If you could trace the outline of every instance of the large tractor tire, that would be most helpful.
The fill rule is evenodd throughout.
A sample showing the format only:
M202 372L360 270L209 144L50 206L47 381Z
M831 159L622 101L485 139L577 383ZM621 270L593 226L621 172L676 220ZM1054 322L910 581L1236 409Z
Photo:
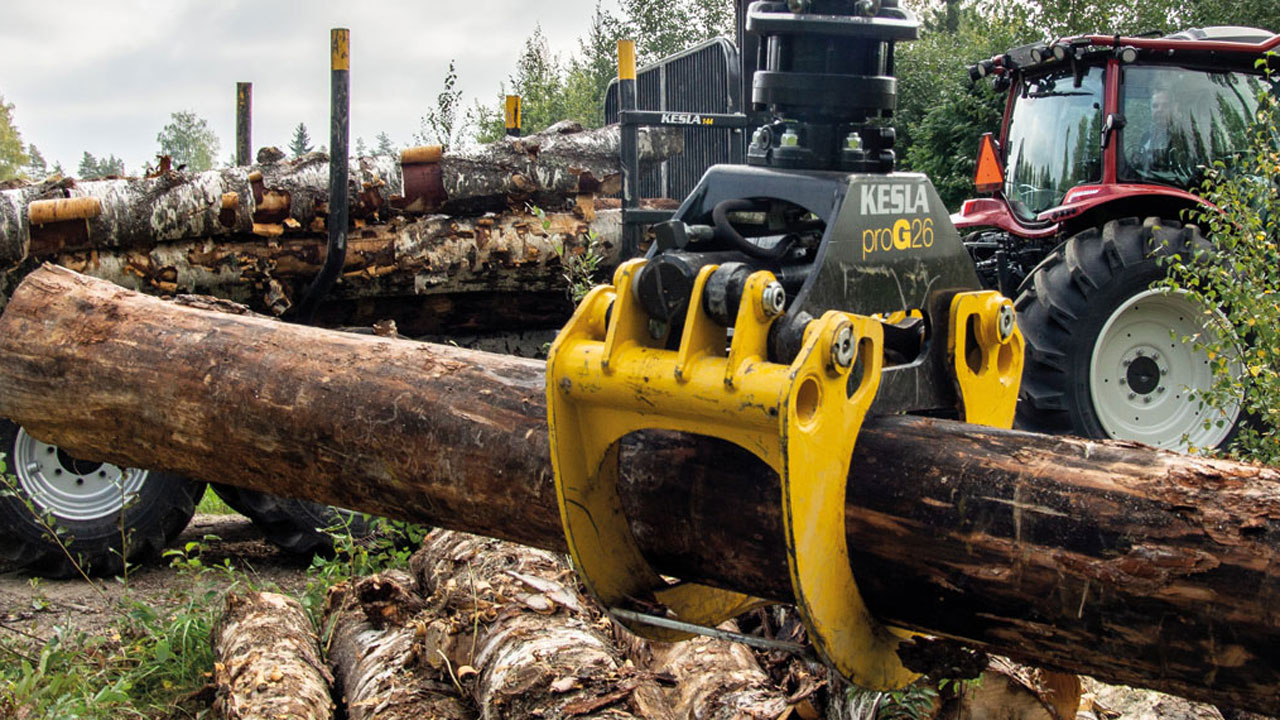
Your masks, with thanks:
M1163 448L1180 449L1221 447L1233 438L1241 414L1238 407L1224 414L1201 404L1196 393L1212 386L1213 374L1207 355L1181 339L1215 331L1205 325L1206 310L1182 293L1151 289L1151 285L1166 275L1158 259L1176 254L1187 258L1193 251L1210 247L1195 227L1168 220L1127 218L1108 222L1100 229L1089 229L1072 237L1043 260L1024 281L1015 304L1026 343L1026 362L1017 417L1018 426L1034 431L1132 440Z
M249 518L268 541L287 552L302 556L332 553L334 534L347 534L357 539L370 535L374 530L366 515L310 501L287 498L216 483L212 489L233 509Z
M8 420L0 419L0 451L5 455L6 493L0 493L0 560L44 577L63 578L86 573L97 577L122 573L126 556L130 563L154 559L189 523L206 484L171 474L76 459L56 446L39 441Z

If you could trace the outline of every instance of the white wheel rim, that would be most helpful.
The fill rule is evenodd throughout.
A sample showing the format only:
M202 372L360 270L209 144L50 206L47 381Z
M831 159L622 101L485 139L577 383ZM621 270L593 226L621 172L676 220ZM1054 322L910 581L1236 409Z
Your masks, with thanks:
M115 516L134 499L145 482L148 471L134 468L123 469L115 465L77 460L55 446L37 440L19 428L13 450L13 472L22 490L39 509L63 520L88 521Z
M1213 373L1208 356L1185 338L1199 336L1212 343L1218 338L1215 330L1200 323L1205 311L1180 291L1147 290L1128 299L1115 310L1105 323L1094 347L1090 367L1090 393L1096 415L1105 432L1112 438L1137 441L1158 447L1186 451L1192 448L1213 448L1225 441L1241 412L1239 402L1224 412L1202 405L1197 393L1212 387Z

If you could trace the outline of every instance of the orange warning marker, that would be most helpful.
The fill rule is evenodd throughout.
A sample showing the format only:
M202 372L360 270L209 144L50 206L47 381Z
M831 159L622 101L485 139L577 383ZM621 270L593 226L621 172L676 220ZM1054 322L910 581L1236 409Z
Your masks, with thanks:
M986 133L981 136L977 165L974 180L977 192L982 193L991 193L999 191L1004 186L1004 172L997 153L995 139L991 133Z

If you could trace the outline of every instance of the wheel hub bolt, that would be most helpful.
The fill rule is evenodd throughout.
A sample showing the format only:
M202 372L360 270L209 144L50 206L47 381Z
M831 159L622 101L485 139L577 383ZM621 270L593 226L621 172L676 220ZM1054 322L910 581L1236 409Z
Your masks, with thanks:
M1166 389L1162 386L1157 387L1157 393L1164 393Z
M1136 393L1132 392L1128 393L1128 399L1132 400L1136 398L1137 397Z
M775 281L767 285L762 292L761 299L763 308L767 317L772 318L779 316L783 311L786 301L786 292L779 282Z
M837 330L831 346L831 358L834 365L841 370L848 369L852 365L854 357L854 345L852 327L845 325Z

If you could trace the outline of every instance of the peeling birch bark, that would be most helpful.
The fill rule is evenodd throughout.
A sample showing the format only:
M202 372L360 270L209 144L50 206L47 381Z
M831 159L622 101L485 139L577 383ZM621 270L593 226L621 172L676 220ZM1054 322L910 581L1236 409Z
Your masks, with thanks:
M415 650L415 614L422 609L423 601L414 591L412 578L404 573L389 572L343 583L330 589L326 602L326 626L331 628L328 643L328 661L333 670L348 717L352 720L417 720L422 717L443 720L465 720L476 716L469 704L457 695L456 688L437 672L427 673Z
M224 614L213 631L212 641L216 658L214 677L216 695L213 705L215 714L227 720L274 720L281 717L327 720L334 715L329 686L333 680L323 661L314 628L304 610L296 600L275 593L253 592L228 595Z
M573 574L559 555L507 542L438 529L428 535L421 550L411 560L411 567L431 607L440 609L443 618L428 626L420 653L425 661L458 671L465 668L476 673L459 672L470 684L475 701L485 719L538 717L633 718L636 689L654 682L644 675L628 671L603 629L608 626L591 603L578 593ZM644 699L654 702L651 692Z
M313 153L294 160L195 173L168 170L155 177L81 181L67 180L0 191L0 268L11 267L28 257L45 258L64 252L116 249L146 249L172 241L256 235L274 238L291 231L324 234L329 202L328 155ZM432 180L408 183L400 159L384 156L353 158L347 192L355 229L365 222L384 222L403 213L439 212L457 217L522 209L529 203L553 213L573 206L580 195L616 192L619 185L619 129L615 126L589 130L563 122L539 134L450 152L433 163ZM68 198L95 198L101 210L89 217L38 223L28 216L32 201ZM668 128L653 128L640 132L641 160L647 164L683 151L683 135Z
M327 298L333 302L479 293L564 293L568 285L563 257L591 252L601 257L604 268L618 264L622 223L619 211L600 211L590 222L572 213L533 214L517 212L474 218L431 217L409 222L399 221L364 228L350 234L342 277ZM322 267L328 250L326 237L285 237L271 243L253 239L206 239L169 243L146 250L122 251L97 250L56 255L56 264L148 294L207 294L238 302L264 314L281 315L291 307Z

